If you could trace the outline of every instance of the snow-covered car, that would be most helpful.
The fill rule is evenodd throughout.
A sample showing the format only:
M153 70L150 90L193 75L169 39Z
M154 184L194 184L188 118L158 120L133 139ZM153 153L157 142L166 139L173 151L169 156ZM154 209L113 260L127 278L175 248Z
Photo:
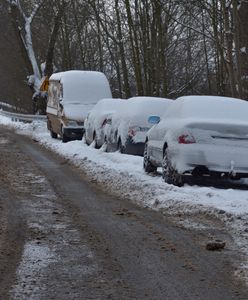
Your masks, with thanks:
M84 122L88 113L99 100L103 98L112 98L110 87L106 77L102 72L88 71L67 71L65 72L55 73L49 78L48 101L46 110L47 114L47 126L53 138L57 138L57 134L61 137L63 142L75 139L82 139L84 132Z
M112 116L112 122L110 130L108 130L107 138L108 150L113 151L118 150L122 153L130 154L139 155L143 156L144 149L144 145L147 131L153 126L148 122L148 117L155 115L161 116L167 109L171 105L172 101L171 99L162 98L154 97L134 97L127 100L125 106L118 109Z
M158 167L162 167L162 173L165 181L179 186L183 184L187 174L195 176L216 175L221 177L228 176L233 179L237 178L248 177L248 102L238 99L214 96L187 96L176 99L158 123L152 116L150 122L157 123L148 131L145 145L144 158L144 168L147 173L155 171Z
M107 99L103 99L98 102L89 113L86 119L85 124L85 138L86 142L89 146L94 140L95 146L96 148L100 148L103 145L105 141L105 128L107 124L111 118L112 114L119 108L123 107L124 103L125 105L126 100L119 99L115 98L111 98Z

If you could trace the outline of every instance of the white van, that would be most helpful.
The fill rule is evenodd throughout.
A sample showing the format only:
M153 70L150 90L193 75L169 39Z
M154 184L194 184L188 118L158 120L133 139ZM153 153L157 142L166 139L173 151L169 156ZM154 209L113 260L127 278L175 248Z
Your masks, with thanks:
M49 80L48 99L46 113L47 111L47 127L53 138L57 138L58 134L61 137L63 142L78 139L82 139L84 132L84 121L88 113L99 100L103 98L112 98L110 87L106 77L102 72L88 71L67 71L65 72L56 73L51 76Z

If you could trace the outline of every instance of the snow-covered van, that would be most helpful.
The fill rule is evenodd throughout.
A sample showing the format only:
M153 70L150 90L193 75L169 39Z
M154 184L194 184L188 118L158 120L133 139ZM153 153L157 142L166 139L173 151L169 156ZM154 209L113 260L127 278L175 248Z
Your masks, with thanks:
M46 112L47 112L47 126L53 138L57 138L58 134L64 143L70 140L81 139L84 133L84 121L88 113L99 100L103 98L112 98L110 87L106 77L102 72L88 71L65 71L67 72L54 73L49 79L48 100Z

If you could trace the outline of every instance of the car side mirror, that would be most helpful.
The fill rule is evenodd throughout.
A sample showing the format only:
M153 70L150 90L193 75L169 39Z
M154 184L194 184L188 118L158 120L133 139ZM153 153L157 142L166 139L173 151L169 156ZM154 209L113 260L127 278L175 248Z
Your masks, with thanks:
M148 119L148 123L150 124L154 124L152 125L157 124L160 122L160 117L158 116L150 116Z

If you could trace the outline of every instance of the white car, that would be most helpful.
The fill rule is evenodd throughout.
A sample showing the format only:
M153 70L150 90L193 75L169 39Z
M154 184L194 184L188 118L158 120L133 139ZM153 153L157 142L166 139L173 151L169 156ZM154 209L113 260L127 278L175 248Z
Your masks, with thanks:
M54 73L49 79L48 100L46 109L47 115L47 127L50 132L52 138L56 138L60 136L63 142L67 142L71 140L82 139L85 130L84 125L85 119L88 113L101 98L110 98L112 97L109 83L105 75L101 72L89 71L71 70L66 72Z
M104 143L106 139L105 136L105 126L107 125L108 121L113 113L119 108L123 107L124 103L125 105L126 100L119 99L114 98L104 99L103 99L98 102L89 113L86 119L85 124L85 138L86 142L89 146L94 140L95 144L95 148L100 148Z
M131 154L143 156L145 139L146 139L146 133L152 126L148 121L148 117L155 115L161 116L165 112L172 102L172 100L170 99L154 97L134 97L127 100L125 106L117 110L112 116L112 123L108 132L107 136L108 150L117 150L119 149L121 153Z
M248 104L245 100L214 96L188 96L179 98L174 102L163 116L159 123L155 117L149 119L151 122L156 123L149 131L147 135L144 154L144 168L147 173L151 172L162 166L162 171L165 181L179 186L183 185L185 177L183 175L188 174L198 176L208 175L227 176L234 178L248 177Z

